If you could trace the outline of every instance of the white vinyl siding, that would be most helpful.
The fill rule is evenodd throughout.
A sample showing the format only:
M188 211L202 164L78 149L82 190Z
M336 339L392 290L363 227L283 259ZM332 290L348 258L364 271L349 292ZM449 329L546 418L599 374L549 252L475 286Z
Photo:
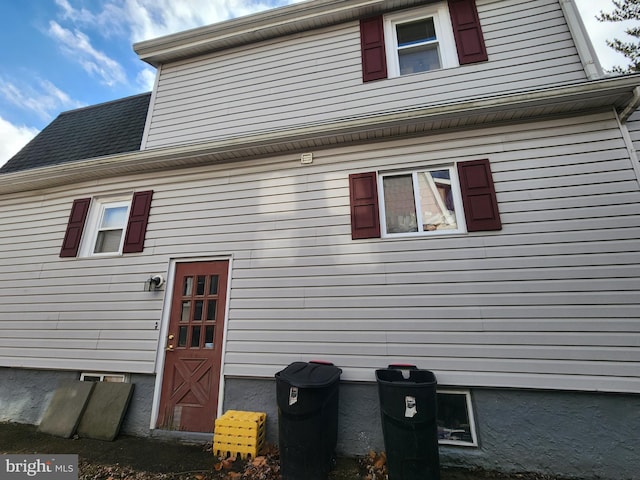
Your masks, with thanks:
M490 61L470 65L394 78L363 84L362 79L358 22L352 22L166 65L162 66L144 148L184 144L279 130L398 109L437 104L586 80L586 76L557 0L532 0L524 2L478 0L477 5Z
M316 151L312 165L301 166L297 155L158 173L45 191L36 196L8 195L0 200L0 366L150 373L154 371L163 298L171 289L148 293L143 287L150 274L166 272L171 259L233 255L224 375L273 378L274 373L295 360L325 359L342 367L344 380L374 381L374 370L393 362L412 363L435 372L440 385L548 388L640 392L640 243L640 191L622 136L612 113L606 112L575 119L558 119L465 131ZM388 238L353 241L350 234L348 174L396 167L407 169L481 158L490 159L504 230L439 237ZM133 188L155 189L144 254L128 258L58 259L58 254L72 200L88 194L102 195Z

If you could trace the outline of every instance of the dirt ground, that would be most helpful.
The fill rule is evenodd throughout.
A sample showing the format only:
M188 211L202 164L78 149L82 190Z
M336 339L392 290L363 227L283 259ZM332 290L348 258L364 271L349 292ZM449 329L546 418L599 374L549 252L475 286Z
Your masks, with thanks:
M80 438L65 439L38 432L35 426L22 424L0 423L0 454L79 454L80 480L143 480L152 479L175 480L279 480L279 467L276 448L267 449L266 454L251 461L221 462L211 453L211 445L191 445L170 441L127 436L120 436L112 442ZM328 480L386 480L383 470L372 468L375 459L339 459L336 468L330 475ZM441 480L554 480L554 477L535 474L519 474L505 475L494 472L442 469Z

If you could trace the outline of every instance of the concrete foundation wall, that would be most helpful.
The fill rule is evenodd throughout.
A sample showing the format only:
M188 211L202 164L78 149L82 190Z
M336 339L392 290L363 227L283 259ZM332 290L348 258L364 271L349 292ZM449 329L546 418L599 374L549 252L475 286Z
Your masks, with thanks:
M36 370L13 368L0 368L0 422L12 422L38 425L46 410L55 391L62 382L78 380L81 372L68 371ZM133 394L121 429L121 433L143 436L149 435L149 428L154 388L155 376L132 374L131 383L135 384Z
M599 394L576 392L517 390L473 389L471 393L478 437L478 447L440 446L441 465L445 466L476 467L510 472L529 471L590 479L640 479L635 448L640 442L640 395ZM378 451L384 449L376 384L342 382L340 386L340 401L337 451L339 455L353 456L362 455L372 449ZM267 440L277 444L278 431L275 380L226 379L224 408L267 412Z
M439 446L442 466L477 467L511 472L530 471L580 478L584 480L597 478L611 480L639 479L636 447L640 442L640 395L498 389L471 389L479 447ZM337 451L339 455L352 456L362 455L371 450L384 450L376 384L340 382ZM0 422L39 423L57 387L61 382L79 379L79 372L66 372L0 368ZM226 378L223 409L262 411L267 413L267 441L278 443L278 415L275 380L266 379ZM155 377L151 375L132 375L131 380L136 386L122 429L123 433L141 436L148 436Z

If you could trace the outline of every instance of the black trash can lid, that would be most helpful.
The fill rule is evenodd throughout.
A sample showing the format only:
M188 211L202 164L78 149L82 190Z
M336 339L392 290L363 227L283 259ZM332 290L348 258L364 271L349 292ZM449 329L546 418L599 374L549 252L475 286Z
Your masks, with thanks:
M318 362L294 362L276 374L276 376L293 386L303 388L321 387L330 385L339 379L342 370L330 363Z

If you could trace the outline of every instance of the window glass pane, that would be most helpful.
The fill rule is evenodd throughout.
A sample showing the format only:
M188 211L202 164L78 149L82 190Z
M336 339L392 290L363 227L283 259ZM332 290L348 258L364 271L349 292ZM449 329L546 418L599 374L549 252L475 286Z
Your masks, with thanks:
M121 375L104 375L103 380L105 382L120 383L124 382L124 377Z
M199 347L200 345L200 339L201 327L199 326L192 327L191 347Z
M214 326L212 325L207 325L205 328L205 348L210 348L210 349L214 347Z
M183 292L183 296L190 296L192 295L193 281L193 277L185 277L184 280Z
M418 43L436 40L436 35L433 17L428 18L406 23L400 24L396 26L398 46L401 47Z
M208 300L207 311L207 315L206 319L209 321L215 321L216 317L216 311L217 301L215 300Z
M419 172L417 176L419 187L423 229L425 231L457 229L449 169L434 171Z
M400 50L398 50L400 74L402 75L433 70L441 68L441 64L437 44L428 44Z
M414 196L412 175L408 175L386 176L383 179L383 184L385 208L386 230L389 233L395 233L418 232L417 219Z
M187 342L187 326L180 326L179 328L178 341L178 346L181 347L185 347Z
M190 319L191 301L186 300L182 302L181 316L180 321L183 322L188 322Z
M467 407L467 396L463 394L450 394L438 392L437 397L438 437L442 440L447 440L469 442L473 442L469 414Z
M197 300L196 302L195 300L194 317L194 321L200 321L202 320L203 306L203 301L201 300Z
M216 295L218 292L218 275L212 275L210 278L210 282L209 295Z
M205 289L205 285L206 277L204 276L197 276L196 287L196 295L204 295Z
M123 227L126 223L128 207L124 206L119 207L109 207L105 208L100 229L110 229L114 228Z
M104 231L100 231L97 236L94 253L119 252L120 244L122 236L122 230L108 230Z

